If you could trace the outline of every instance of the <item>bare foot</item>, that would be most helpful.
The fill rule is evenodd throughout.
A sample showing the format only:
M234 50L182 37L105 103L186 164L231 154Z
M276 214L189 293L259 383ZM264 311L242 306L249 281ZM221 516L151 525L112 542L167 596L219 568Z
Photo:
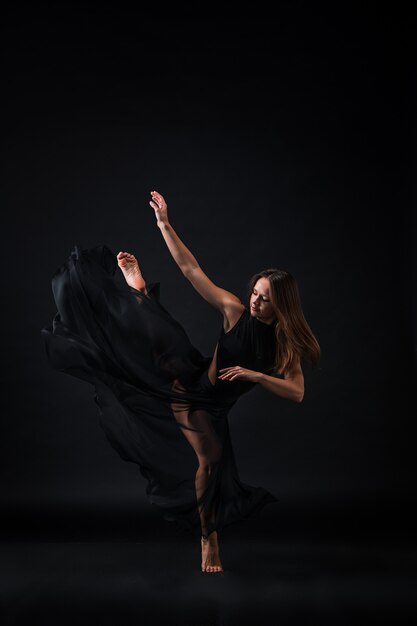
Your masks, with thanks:
M117 256L118 264L125 278L127 283L131 286L139 290L143 290L145 286L145 282L139 268L137 260L134 255L127 252L120 251Z
M220 559L219 552L219 548L217 538L217 531L213 531L208 537L207 539L202 536L201 538L202 554L202 561L201 565L202 571L211 572L220 572L224 571Z

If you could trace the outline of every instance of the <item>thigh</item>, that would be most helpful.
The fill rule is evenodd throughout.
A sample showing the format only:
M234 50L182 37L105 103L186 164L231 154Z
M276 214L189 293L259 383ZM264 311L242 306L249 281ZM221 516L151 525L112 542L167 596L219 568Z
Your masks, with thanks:
M193 448L199 460L206 462L214 462L219 460L221 453L221 442L213 426L212 418L209 412L203 409L193 409L190 404L175 401L170 404L175 418L179 424L185 437ZM185 390L176 380L175 391Z

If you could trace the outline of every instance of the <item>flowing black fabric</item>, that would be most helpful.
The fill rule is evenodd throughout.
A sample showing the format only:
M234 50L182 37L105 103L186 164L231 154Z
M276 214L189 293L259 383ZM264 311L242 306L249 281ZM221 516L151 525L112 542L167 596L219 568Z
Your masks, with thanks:
M221 326L218 342L216 384L212 384L207 375L212 356L205 357L191 343L183 327L173 318L160 301L160 282L147 284L147 295L116 279L117 256L104 244L86 250L77 245L52 277L52 288L57 310L52 325L41 329L48 359L53 368L84 380L95 386L94 398L99 410L99 421L110 443L124 460L136 463L147 482L146 492L150 503L160 509L164 518L205 537L215 530L253 515L268 503L278 502L277 498L264 488L244 484L239 477L229 430L228 413L239 397L257 384L246 381L224 381L217 378L220 368L237 365L270 373L273 366L275 341L273 326L259 321L245 307L239 320L227 334Z

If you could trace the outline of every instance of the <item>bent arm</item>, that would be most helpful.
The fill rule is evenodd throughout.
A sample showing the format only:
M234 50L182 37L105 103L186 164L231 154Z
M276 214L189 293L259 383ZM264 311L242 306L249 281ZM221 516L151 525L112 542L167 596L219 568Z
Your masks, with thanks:
M297 384L290 380L282 379L262 373L259 373L259 382L264 388L273 393L286 399L292 400L296 402L300 402L303 400L304 392Z
M287 378L282 379L259 372L259 377L258 382L267 390L286 399L292 400L296 402L302 402L304 395L304 377L299 359L295 366L289 374Z

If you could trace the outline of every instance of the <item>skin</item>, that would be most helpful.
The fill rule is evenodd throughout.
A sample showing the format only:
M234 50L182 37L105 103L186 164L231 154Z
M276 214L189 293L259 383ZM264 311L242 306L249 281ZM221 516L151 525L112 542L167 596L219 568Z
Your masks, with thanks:
M191 252L180 239L169 222L167 205L163 196L156 191L152 191L150 204L154 210L158 226L175 261L185 276L200 295L223 314L225 331L229 330L239 318L244 307L241 301L233 294L214 284L204 272ZM304 378L299 358L295 362L291 371L287 373L283 379L245 368L238 365L222 369L219 373L223 380L233 381L238 379L258 383L268 391L283 398L297 402L301 402L304 394ZM268 297L270 285L261 279L252 297L255 308L250 311L263 323L273 323L273 314Z
M276 318L274 310L271 303L270 288L270 283L268 277L260 277L254 287L250 299L250 314L263 323L268 324L273 324ZM217 377L222 380L233 380L237 379L255 382L259 382L259 372L236 366L223 368L218 371L223 373Z
M271 324L274 323L276 318L274 310L271 303L270 288L270 283L268 277L260 277L254 286L250 301L250 313L259 320L267 324Z
M127 283L136 289L147 295L146 283L143 277L136 257L132 254L124 251L120 251L117 256L118 264L123 273Z
M158 226L174 259L185 276L202 297L223 314L225 332L234 326L243 311L244 305L235 295L217 286L207 277L190 251L179 238L169 223L167 205L162 195L152 190L150 204L154 210ZM284 398L300 402L304 392L304 381L301 367L298 362L292 371L284 380L242 367L238 365L221 369L218 378L232 382L237 379L259 383L267 390ZM250 299L250 314L262 323L271 324L275 322L275 314L270 301L270 283L268 277L260 277L254 287ZM118 263L128 283L146 295L146 283L141 274L136 258L128 252L118 252ZM223 571L219 555L219 550L216 530L207 539L201 537L202 559L202 571L211 572L219 572Z

